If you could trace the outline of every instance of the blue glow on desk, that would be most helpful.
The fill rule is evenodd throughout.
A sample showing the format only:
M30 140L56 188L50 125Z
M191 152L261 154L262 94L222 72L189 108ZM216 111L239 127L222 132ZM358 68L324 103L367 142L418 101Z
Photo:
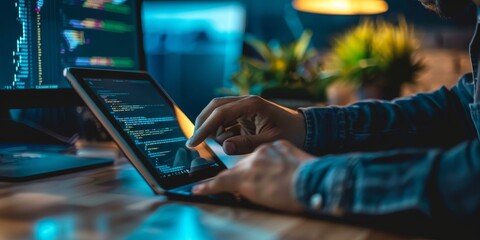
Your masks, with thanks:
M214 239L205 229L205 228L199 220L201 220L200 216L201 214L198 209L189 207L191 208L180 208L176 214L178 214L178 224L176 224L174 231L180 235L178 239L194 239L203 240Z
M55 220L46 218L48 219L43 219L38 222L35 227L35 239L42 240L47 240L54 239L58 236L59 228L59 227Z
M205 209L185 204L166 204L151 213L149 217L130 235L126 239L130 240L143 239L141 240L158 239L193 240L228 239L260 239L264 240L279 239L274 233L270 232L251 224L231 219L234 215L238 214L235 209L225 209L220 213L211 212Z

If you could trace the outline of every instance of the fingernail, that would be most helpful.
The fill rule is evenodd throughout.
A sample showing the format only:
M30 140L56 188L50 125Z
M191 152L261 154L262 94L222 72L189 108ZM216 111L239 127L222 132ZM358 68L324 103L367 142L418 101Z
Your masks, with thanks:
M204 188L204 185L197 185L192 189L192 193L195 194L200 194Z
M230 142L224 142L225 153L226 152L228 154L234 154L236 149L236 147L234 143Z

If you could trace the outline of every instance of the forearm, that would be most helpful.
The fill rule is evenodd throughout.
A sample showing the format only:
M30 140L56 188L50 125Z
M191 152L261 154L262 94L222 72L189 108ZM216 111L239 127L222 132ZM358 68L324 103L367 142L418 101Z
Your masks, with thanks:
M334 153L352 151L381 150L402 147L450 147L473 136L472 125L467 111L455 92L443 88L435 92L424 94L419 94L412 97L402 98L392 102L376 101L370 101L360 102L347 107L308 108L302 110L306 119L307 131L304 149L315 154Z
M297 172L295 180L296 197L309 212L338 216L380 216L404 212L415 212L443 226L453 224L462 225L480 222L480 190L478 186L480 182L480 143L476 139L461 144L447 151L436 149L426 150L410 149L371 153L356 153L340 155L329 155L303 165Z

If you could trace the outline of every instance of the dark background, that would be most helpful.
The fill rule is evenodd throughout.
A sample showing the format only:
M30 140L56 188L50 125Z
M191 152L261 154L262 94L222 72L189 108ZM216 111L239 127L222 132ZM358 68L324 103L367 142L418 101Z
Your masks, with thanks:
M314 32L312 46L322 51L327 51L333 38L359 23L362 18L381 18L393 21L397 20L399 16L404 16L409 23L414 25L417 34L422 43L422 49L447 49L466 52L475 24L475 8L473 4L455 19L440 18L434 13L425 9L417 0L388 0L389 11L383 14L371 16L345 16L323 15L299 12L292 9L290 0L259 0L223 1L209 0L207 1L195 1L194 4L209 3L239 3L245 9L245 32L266 41L276 41L281 44L286 44L294 40L298 36L302 29L310 29ZM217 95L214 90L223 87L231 87L229 76L238 68L236 60L242 52L235 51L218 51L218 46L236 44L241 44L241 36L233 40L238 42L233 44L231 39L226 42L216 42L209 38L209 33L195 37L198 41L206 43L201 50L197 49L175 53L171 51L167 53L163 50L149 48L152 44L156 44L163 39L168 38L169 33L152 37L149 27L144 24L146 53L147 57L147 68L154 76L167 90L192 120L211 99ZM164 23L154 19L144 19L144 23L149 21L147 25ZM163 1L145 0L146 4L152 3L162 3ZM170 1L170 3L194 3L190 1ZM299 23L304 26L291 27L289 23ZM249 49L243 46L243 54L250 54ZM145 9L143 10L152 13L153 9ZM210 43L211 50L207 50Z

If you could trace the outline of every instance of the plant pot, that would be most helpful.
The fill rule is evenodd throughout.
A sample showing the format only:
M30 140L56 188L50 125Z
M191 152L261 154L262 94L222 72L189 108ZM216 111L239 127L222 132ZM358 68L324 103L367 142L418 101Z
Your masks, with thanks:
M357 101L357 95L356 97L357 89L351 84L349 84L340 82L336 82L327 87L326 93L327 97L327 104L330 105L341 106L345 106Z

